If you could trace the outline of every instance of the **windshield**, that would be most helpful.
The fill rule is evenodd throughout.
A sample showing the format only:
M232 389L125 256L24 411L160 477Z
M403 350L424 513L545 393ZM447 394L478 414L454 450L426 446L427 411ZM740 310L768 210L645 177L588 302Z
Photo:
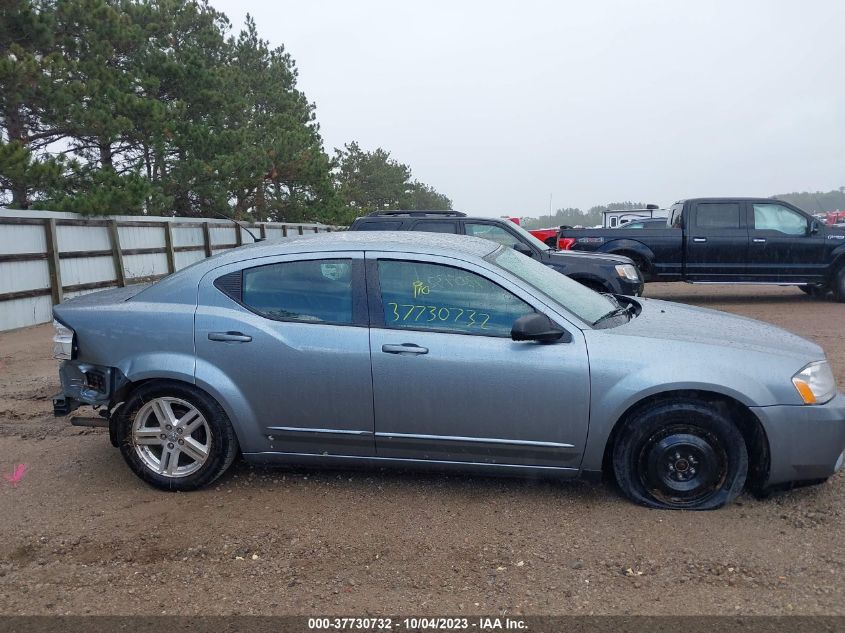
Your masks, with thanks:
M510 223L514 226L510 227L516 230L522 238L534 247L542 251L552 250L550 247L523 228L515 223Z
M511 273L543 293L568 310L589 324L593 324L606 315L618 309L618 306L607 297L593 291L568 277L533 259L507 248L501 248L485 258Z

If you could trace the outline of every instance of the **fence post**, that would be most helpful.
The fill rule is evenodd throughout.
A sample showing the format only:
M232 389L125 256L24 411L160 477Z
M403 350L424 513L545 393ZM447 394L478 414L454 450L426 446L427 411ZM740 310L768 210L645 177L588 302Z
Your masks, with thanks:
M171 222L164 222L166 255L167 256L168 272L172 273L176 271L175 262L175 257L172 228Z
M204 245L205 253L206 257L211 257L212 253L210 231L210 227L209 222L203 222L203 229Z
M314 234L319 233L319 228L320 227L316 226L314 228Z
M284 238L288 237L288 226L286 225L282 225L282 233Z
M262 239L266 239L266 223L262 223L259 227L260 232L260 236Z
M236 234L236 245L240 247L243 243L242 229L241 229L240 225L236 224L235 226Z
M303 235L304 234L303 227L301 224L298 227L298 231L299 235Z
M118 228L116 219L109 220L109 230L112 253L117 284L122 287L126 285L125 273L122 250L121 248Z
M61 271L56 229L56 221L54 218L44 219L44 225L48 260L48 264L52 301L54 305L61 303L63 299L63 289L61 277Z

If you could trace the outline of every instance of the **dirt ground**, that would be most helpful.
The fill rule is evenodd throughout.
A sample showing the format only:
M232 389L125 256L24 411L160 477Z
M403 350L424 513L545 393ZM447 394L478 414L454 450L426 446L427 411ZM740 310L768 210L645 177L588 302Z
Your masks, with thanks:
M395 473L254 469L238 463L212 488L191 494L167 494L147 487L130 472L102 430L79 430L51 416L51 396L57 391L56 362L50 358L50 325L0 334L0 530L0 614L345 614L349 615L584 614L845 614L845 477L841 473L823 485L791 491L763 501L745 495L733 506L711 513L653 511L630 504L610 485L544 482ZM810 299L796 289L653 284L646 295L711 307L766 320L819 342L831 360L841 389L845 384L845 305Z

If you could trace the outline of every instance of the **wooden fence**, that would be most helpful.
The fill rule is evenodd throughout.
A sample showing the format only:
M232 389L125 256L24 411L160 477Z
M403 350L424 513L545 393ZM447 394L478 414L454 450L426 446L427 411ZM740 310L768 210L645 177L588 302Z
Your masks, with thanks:
M95 219L64 217L69 214L47 214L43 217L0 215L0 331L51 321L52 306L72 296L100 289L156 280L198 260L253 241L245 231L226 220L171 218L129 219L119 218ZM244 225L258 236L272 239L335 230L330 226L309 224L258 223Z

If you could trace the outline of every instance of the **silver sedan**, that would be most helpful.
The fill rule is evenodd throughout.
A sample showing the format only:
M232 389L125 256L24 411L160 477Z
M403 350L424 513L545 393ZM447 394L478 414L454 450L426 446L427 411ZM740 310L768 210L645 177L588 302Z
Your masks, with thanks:
M99 409L100 417L75 420L104 424L132 470L146 482L166 490L194 490L217 479L239 454L251 462L319 466L396 466L549 477L613 477L628 498L651 507L713 509L730 502L745 486L757 492L783 484L820 482L842 467L845 444L845 396L837 392L829 365L818 345L764 323L662 301L597 294L525 256L485 240L451 235L365 232L321 235L247 246L199 262L156 283L88 294L54 308L62 393L53 401L56 415L66 415L85 404Z

